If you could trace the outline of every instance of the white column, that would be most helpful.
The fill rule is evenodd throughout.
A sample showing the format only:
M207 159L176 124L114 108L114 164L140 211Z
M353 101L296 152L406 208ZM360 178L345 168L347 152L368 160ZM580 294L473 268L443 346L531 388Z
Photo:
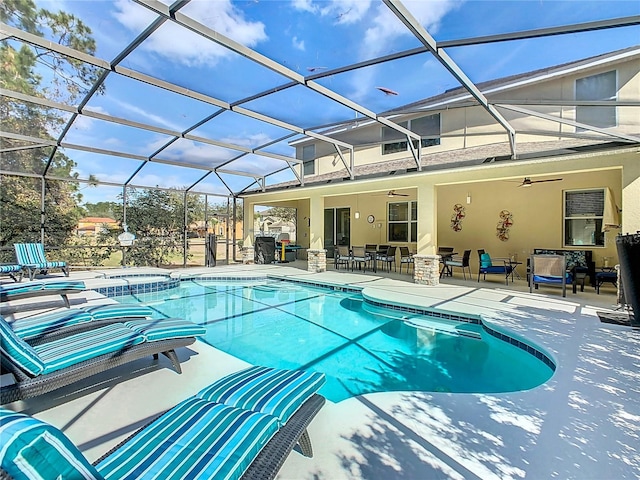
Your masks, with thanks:
M417 253L423 255L431 255L436 253L437 233L436 190L433 184L419 185L417 189L418 213L418 223L417 230L418 234L417 245Z
M635 161L626 162L623 167L622 174L622 227L620 231L623 235L640 231L640 159L634 159Z

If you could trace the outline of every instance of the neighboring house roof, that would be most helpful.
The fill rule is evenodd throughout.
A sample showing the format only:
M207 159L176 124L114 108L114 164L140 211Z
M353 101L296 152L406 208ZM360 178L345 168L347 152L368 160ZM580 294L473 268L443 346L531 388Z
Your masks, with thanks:
M106 223L110 224L112 223L116 223L118 222L114 219L107 217L84 217L79 220L79 223L94 223L98 224L98 223L102 224Z

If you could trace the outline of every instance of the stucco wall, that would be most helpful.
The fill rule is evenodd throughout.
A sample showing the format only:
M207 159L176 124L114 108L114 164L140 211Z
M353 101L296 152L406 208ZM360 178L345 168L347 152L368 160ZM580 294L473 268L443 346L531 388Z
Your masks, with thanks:
M563 190L610 187L614 193L616 204L621 206L621 186L622 176L620 168L603 171L557 175L562 181L535 184L529 188L518 187L519 182L503 181L479 182L466 185L441 186L437 188L438 216L438 246L453 246L460 254L466 249L472 249L472 271L477 271L477 249L484 249L493 256L506 257L516 253L520 262L527 258L534 248L563 249ZM582 247L593 251L596 265L602 265L605 256L617 259L615 236L620 230L614 230L605 234L605 247ZM513 214L513 224L509 230L509 241L501 241L496 234L501 210L507 210ZM461 204L465 209L465 218L461 220L462 230L456 232L450 227L454 204ZM471 197L471 204L466 203L467 192Z

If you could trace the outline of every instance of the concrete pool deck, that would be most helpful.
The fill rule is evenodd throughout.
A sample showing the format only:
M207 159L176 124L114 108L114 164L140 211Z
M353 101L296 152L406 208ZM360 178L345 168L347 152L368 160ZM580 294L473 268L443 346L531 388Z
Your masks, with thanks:
M588 301L594 297L568 293L564 299L557 290L545 290L545 294L533 294L486 283L427 287L378 275L334 271L311 273L288 266L238 265L205 269L171 270L171 276L273 276L362 288L364 295L382 302L479 314L494 328L505 329L544 348L558 366L552 379L531 391L503 394L462 394L402 392L368 394L336 403L328 402L309 428L315 454L312 460L292 452L278 476L282 479L328 479L535 478L618 479L640 477L640 460L637 447L640 437L640 331L600 322L595 311L604 311L607 300L600 295L598 305ZM224 375L246 366L245 362L200 342L179 351L184 374L177 376L166 359L160 359L160 369L148 358L113 370L103 375L45 396L11 404L11 409L24 410L63 429L92 461L151 418ZM110 301L92 292L71 296L72 303ZM104 282L99 273L73 272L71 278L82 278L90 289L93 282ZM23 315L18 304L16 316Z

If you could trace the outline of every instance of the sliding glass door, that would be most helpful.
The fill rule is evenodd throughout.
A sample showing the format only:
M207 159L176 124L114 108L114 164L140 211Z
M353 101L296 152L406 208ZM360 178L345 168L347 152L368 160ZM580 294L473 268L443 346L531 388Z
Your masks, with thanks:
M327 258L334 258L334 245L343 245L350 246L350 208L346 208L330 208L324 210L324 247L327 251Z

